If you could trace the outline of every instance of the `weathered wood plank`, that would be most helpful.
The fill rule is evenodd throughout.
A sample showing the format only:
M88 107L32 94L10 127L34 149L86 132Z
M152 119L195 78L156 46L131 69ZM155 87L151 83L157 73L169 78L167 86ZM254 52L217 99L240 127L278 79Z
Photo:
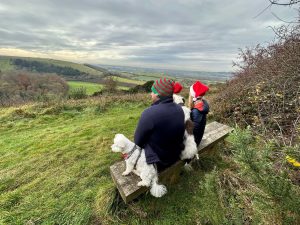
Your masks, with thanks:
M124 202L127 203L138 197L141 194L147 191L147 187L140 187L136 185L141 179L136 175L132 173L127 176L122 176L122 174L125 170L125 161L121 161L116 163L110 167L110 172L114 182L116 185ZM204 152L209 149L218 142L224 139L233 129L226 125L216 122L212 122L206 126L205 132L202 140L198 149L199 153L200 154ZM178 161L173 165L160 173L159 176L160 182L165 183L172 183L176 182L176 177L179 173L184 163L183 161Z
M120 161L111 166L110 167L110 172L114 182L116 185L124 202L127 203L146 191L148 187L141 187L137 186L137 183L142 179L136 175L132 173L126 176L121 175L125 170L125 161Z

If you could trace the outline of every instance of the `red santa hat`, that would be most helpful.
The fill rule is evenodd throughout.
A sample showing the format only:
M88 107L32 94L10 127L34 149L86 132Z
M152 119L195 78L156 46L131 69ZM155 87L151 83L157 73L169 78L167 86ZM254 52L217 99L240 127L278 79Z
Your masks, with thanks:
M179 91L181 91L183 87L182 86L179 82L175 82L174 87L173 85L174 94L177 94L181 92Z
M193 101L196 101L199 96L204 96L207 91L209 90L208 86L207 86L203 84L199 81L196 81L190 88L190 94L193 98Z

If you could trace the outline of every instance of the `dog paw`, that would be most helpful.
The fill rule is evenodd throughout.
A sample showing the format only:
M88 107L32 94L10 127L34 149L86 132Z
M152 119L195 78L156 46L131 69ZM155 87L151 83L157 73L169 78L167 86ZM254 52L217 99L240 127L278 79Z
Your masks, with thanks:
M124 176L126 176L130 174L130 172L125 171L121 174Z

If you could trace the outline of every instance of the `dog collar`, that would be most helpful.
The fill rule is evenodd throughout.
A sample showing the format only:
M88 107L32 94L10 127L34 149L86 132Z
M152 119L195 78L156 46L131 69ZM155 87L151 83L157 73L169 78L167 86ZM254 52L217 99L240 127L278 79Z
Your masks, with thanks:
M129 158L130 156L131 158L131 156L136 149L139 149L139 147L135 144L131 150L127 153L123 153L122 156L124 160L125 158L125 160Z

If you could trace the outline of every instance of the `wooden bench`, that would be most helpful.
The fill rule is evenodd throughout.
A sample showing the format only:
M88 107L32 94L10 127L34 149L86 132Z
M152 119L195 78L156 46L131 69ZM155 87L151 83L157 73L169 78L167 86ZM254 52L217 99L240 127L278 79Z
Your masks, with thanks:
M110 166L110 171L112 178L118 189L121 196L125 203L127 203L138 197L140 195L149 189L146 187L140 187L136 184L142 179L136 175L132 173L127 176L122 176L122 174L125 170L125 161L120 161ZM224 139L224 138L234 129L226 125L216 122L212 122L207 125L205 131L203 138L198 149L199 154L208 151L213 146L217 143ZM161 183L174 183L178 178L181 170L184 164L185 163L180 160L174 164L170 167L166 169L159 174L159 179Z

